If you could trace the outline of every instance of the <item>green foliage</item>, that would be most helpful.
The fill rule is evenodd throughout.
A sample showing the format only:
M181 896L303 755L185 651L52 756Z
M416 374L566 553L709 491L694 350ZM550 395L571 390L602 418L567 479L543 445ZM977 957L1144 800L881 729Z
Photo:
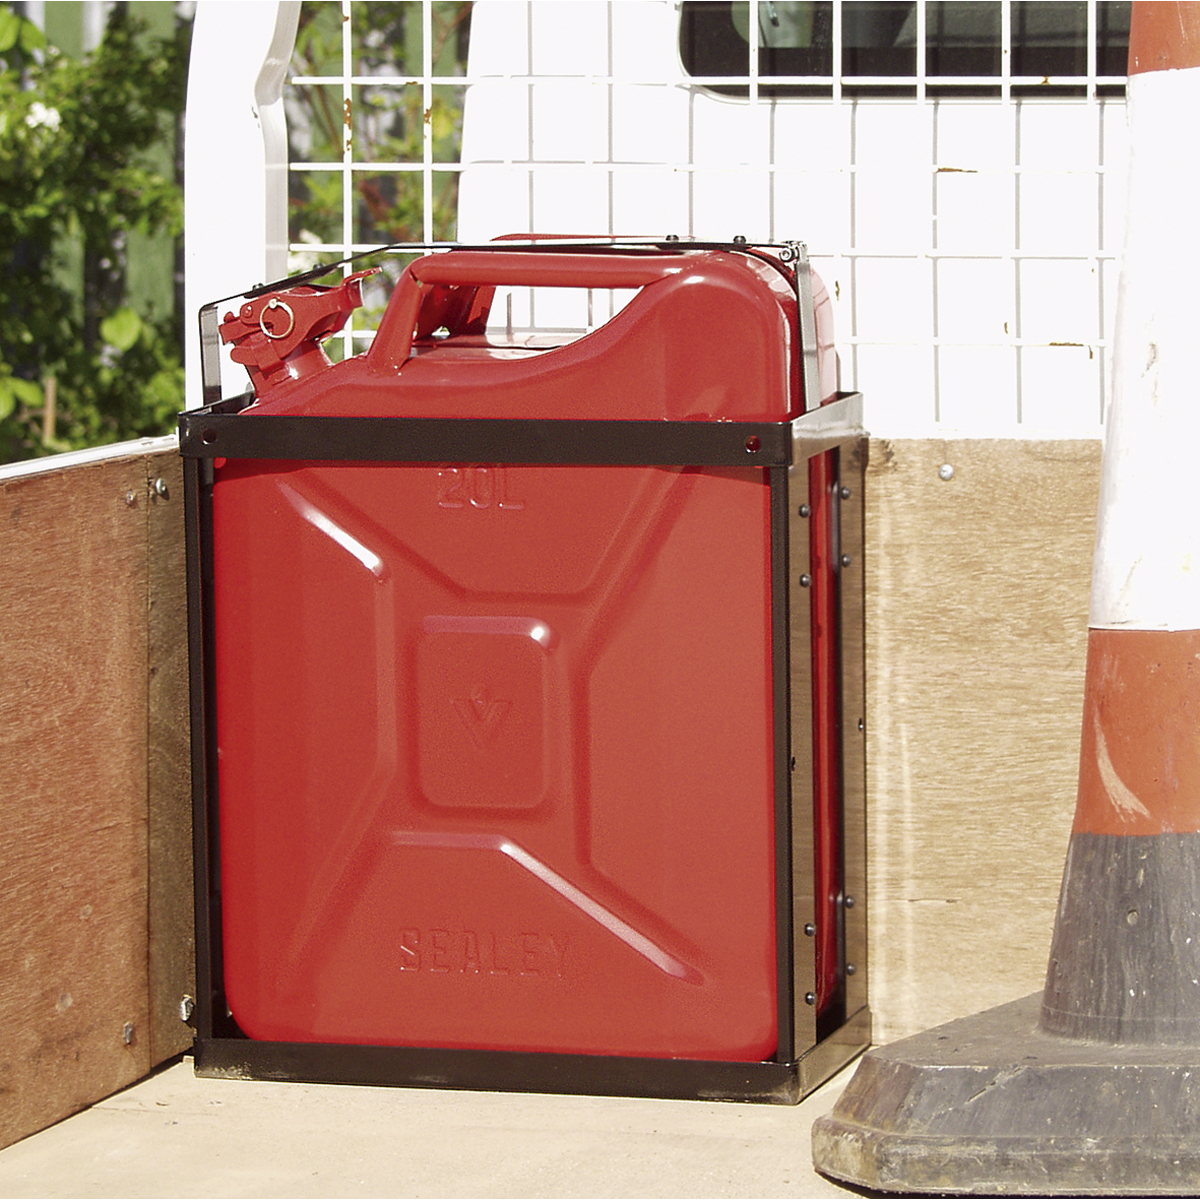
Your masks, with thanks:
M175 180L153 166L146 151L171 139L186 96L187 30L173 40L153 39L119 7L114 8L101 46L84 58L71 58L48 45L40 30L5 5L0 7L0 263L0 461L165 432L184 402L181 342L174 312L133 312L124 293L124 259L130 235L164 234L176 238L182 233L182 192ZM48 388L58 396L53 416L44 411Z
M33 61L32 55L46 48L46 40L44 34L30 22L23 20L9 9L4 9L0 14L0 54L8 55L10 59L20 65Z

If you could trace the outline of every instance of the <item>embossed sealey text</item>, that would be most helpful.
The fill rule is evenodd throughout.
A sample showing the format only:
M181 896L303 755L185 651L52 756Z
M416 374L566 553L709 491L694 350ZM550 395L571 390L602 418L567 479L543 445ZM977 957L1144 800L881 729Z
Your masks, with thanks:
M434 928L405 928L400 931L400 970L472 975L563 978L567 940L564 936L535 932L502 933L494 931Z

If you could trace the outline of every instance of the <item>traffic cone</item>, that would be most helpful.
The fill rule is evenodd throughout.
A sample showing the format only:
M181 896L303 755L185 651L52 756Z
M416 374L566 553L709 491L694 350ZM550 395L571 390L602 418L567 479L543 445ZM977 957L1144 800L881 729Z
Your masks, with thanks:
M1044 992L868 1053L831 1115L813 1126L813 1161L820 1171L861 1186L899 1193L1200 1195L1200 474L1200 288L1193 278L1200 266L1200 137L1200 3L1133 3L1131 17L1128 102L1131 155L1127 215L1092 587L1078 794Z

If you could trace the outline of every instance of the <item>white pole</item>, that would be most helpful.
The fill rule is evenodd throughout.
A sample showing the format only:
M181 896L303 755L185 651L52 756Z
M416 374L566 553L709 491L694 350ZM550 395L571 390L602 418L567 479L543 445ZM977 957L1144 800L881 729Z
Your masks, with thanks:
M185 172L185 344L188 408L201 404L200 362L196 315L204 304L287 273L287 154L282 89L295 38L300 8L299 0L199 0L193 30L186 113Z

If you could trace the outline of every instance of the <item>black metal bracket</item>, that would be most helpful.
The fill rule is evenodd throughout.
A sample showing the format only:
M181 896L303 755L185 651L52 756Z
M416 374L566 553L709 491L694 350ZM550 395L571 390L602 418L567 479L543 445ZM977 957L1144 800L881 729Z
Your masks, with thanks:
M582 465L786 467L861 433L861 394L847 392L835 403L786 422L725 422L626 420L487 419L475 420L397 417L348 417L257 415L248 411L248 397L223 401L183 413L179 418L180 452L185 457L335 462L439 463L478 462L511 465Z
M792 690L803 684L792 668L808 644L807 610L797 598L790 557L796 553L797 495L810 456L861 441L861 397L856 393L786 423L516 421L452 421L399 418L258 417L241 411L248 398L223 401L181 417L181 450L185 458L192 686L198 985L196 1068L200 1074L257 1078L743 1100L792 1104L870 1042L867 1011L847 1012L847 1026L821 1041L811 1020L801 1019L812 964L801 959L792 867L805 842L793 832L809 797L803 790L793 798L797 751L804 757L808 723L794 718ZM215 727L211 595L211 485L215 458L410 463L560 463L766 467L771 512L779 1042L776 1060L762 1063L712 1063L596 1056L256 1042L243 1037L225 1011L222 977L217 765L213 743Z

